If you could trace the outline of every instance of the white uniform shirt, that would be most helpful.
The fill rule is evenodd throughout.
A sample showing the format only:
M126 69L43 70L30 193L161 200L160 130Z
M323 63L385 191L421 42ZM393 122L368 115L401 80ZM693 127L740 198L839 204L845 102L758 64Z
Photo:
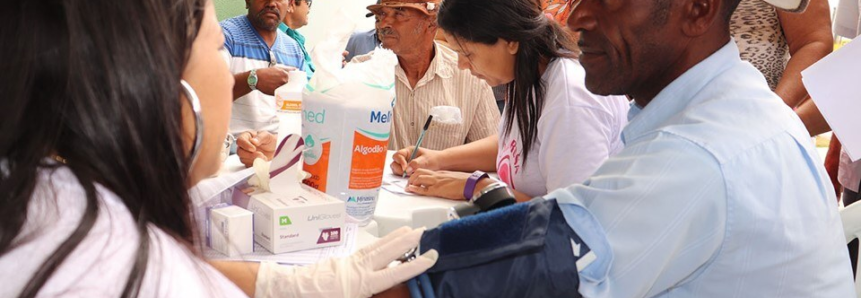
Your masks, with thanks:
M556 59L551 62L542 76L545 86L545 102L538 122L537 135L524 164L520 132L515 118L510 134L503 133L505 122L505 111L499 125L499 139L497 159L497 171L502 181L517 190L533 197L543 195L551 190L582 182L594 172L606 159L622 150L623 144L619 135L627 122L628 100L622 96L598 96L587 91L585 85L585 71L578 61L573 59Z
M98 214L95 224L83 240L50 277L38 293L37 297L118 297L122 294L140 247L139 236L132 216L116 195L101 186L96 187L99 199ZM76 228L84 211L86 194L71 171L63 167L55 171L43 170L28 208L28 218L21 232L13 241L13 249L0 257L0 297L17 297L41 265ZM138 297L247 297L240 289L209 265L193 255L191 251L160 229L150 226L150 240L149 259Z

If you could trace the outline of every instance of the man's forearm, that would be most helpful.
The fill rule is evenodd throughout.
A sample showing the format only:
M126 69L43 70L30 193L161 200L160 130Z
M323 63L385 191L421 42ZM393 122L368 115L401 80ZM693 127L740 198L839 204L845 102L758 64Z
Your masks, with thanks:
M233 99L234 101L242 96L246 95L252 91L249 86L247 81L250 72L245 72L233 75L235 80L233 88Z
M387 290L377 294L372 297L376 298L407 298L411 297L408 287L403 283L395 286Z
M259 263L253 262L214 261L208 261L210 265L211 265L240 288L244 292L250 297L254 297L257 275L259 268Z
M496 171L496 159L498 148L498 135L494 135L466 144L446 149L442 151L443 156L439 160L441 169L455 171L466 171L470 172L475 170L490 171Z
M830 53L830 45L823 42L818 42L806 45L797 51L789 60L786 67L782 78L776 87L775 91L784 101L789 106L793 108L800 106L808 95L801 80L801 71L810 66L817 61Z
M808 98L797 108L796 112L804 124L811 136L813 136L830 131L831 129L821 113L816 106L813 101Z

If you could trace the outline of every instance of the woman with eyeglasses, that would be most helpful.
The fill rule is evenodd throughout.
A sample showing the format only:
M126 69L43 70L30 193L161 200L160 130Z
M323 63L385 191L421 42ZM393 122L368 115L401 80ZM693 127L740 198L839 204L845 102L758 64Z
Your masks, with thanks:
M130 1L103 0L69 1L6 1L0 8L3 40L0 87L0 183L0 297L250 297L367 297L423 271L435 262L436 252L424 255L410 263L386 269L386 265L416 245L422 231L400 230L350 257L299 268L288 268L268 263L206 262L202 257L187 190L219 168L219 155L230 117L232 78L219 52L224 43L211 0L152 0Z

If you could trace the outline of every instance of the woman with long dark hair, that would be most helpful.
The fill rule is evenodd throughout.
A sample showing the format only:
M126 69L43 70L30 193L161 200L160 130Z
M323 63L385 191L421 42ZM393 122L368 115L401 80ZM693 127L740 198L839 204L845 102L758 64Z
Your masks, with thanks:
M594 95L585 89L585 71L577 60L576 46L554 21L546 17L534 0L447 0L441 6L437 20L450 45L459 55L459 66L493 86L504 85L507 93L505 107L497 135L482 140L441 151L419 149L417 159L406 161L413 148L404 149L395 153L392 167L395 173L406 172L411 175L407 191L452 199L465 199L493 182L483 178L482 172L475 172L472 178L463 171L496 171L502 181L510 187L520 202L544 194L550 190L582 182L609 157L622 149L620 134L626 122L628 102L624 97L614 96L607 97Z
M0 297L70 296L91 297L166 297L309 296L349 292L351 298L368 296L423 271L435 261L435 253L417 259L418 263L395 267L395 272L379 272L378 263L390 261L416 244L422 232L403 230L383 243L392 251L385 255L369 249L354 256L300 269L288 269L272 264L214 263L227 277L201 259L187 189L216 172L230 115L232 78L219 52L224 42L211 0L150 0L128 1L109 0L51 1L6 1L0 8L0 35L5 44L0 50L0 95L0 226ZM320 281L330 285L326 290L307 286Z

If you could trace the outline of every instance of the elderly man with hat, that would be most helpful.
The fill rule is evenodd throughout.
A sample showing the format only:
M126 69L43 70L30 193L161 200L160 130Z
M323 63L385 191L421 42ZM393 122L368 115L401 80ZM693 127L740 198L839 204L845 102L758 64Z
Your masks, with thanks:
M420 147L438 150L449 148L485 138L496 133L499 119L499 114L492 91L486 82L471 75L468 71L458 69L457 53L433 40L437 32L436 15L439 8L439 0L422 1L414 0L383 0L378 3L367 7L377 18L376 29L383 48L390 49L397 55L399 63L396 67L396 95L397 101L394 108L392 132L388 148L395 150L415 145L432 108L436 106L453 106L459 108L463 121L459 123L433 122ZM352 62L361 62L370 59L373 53L353 58Z

